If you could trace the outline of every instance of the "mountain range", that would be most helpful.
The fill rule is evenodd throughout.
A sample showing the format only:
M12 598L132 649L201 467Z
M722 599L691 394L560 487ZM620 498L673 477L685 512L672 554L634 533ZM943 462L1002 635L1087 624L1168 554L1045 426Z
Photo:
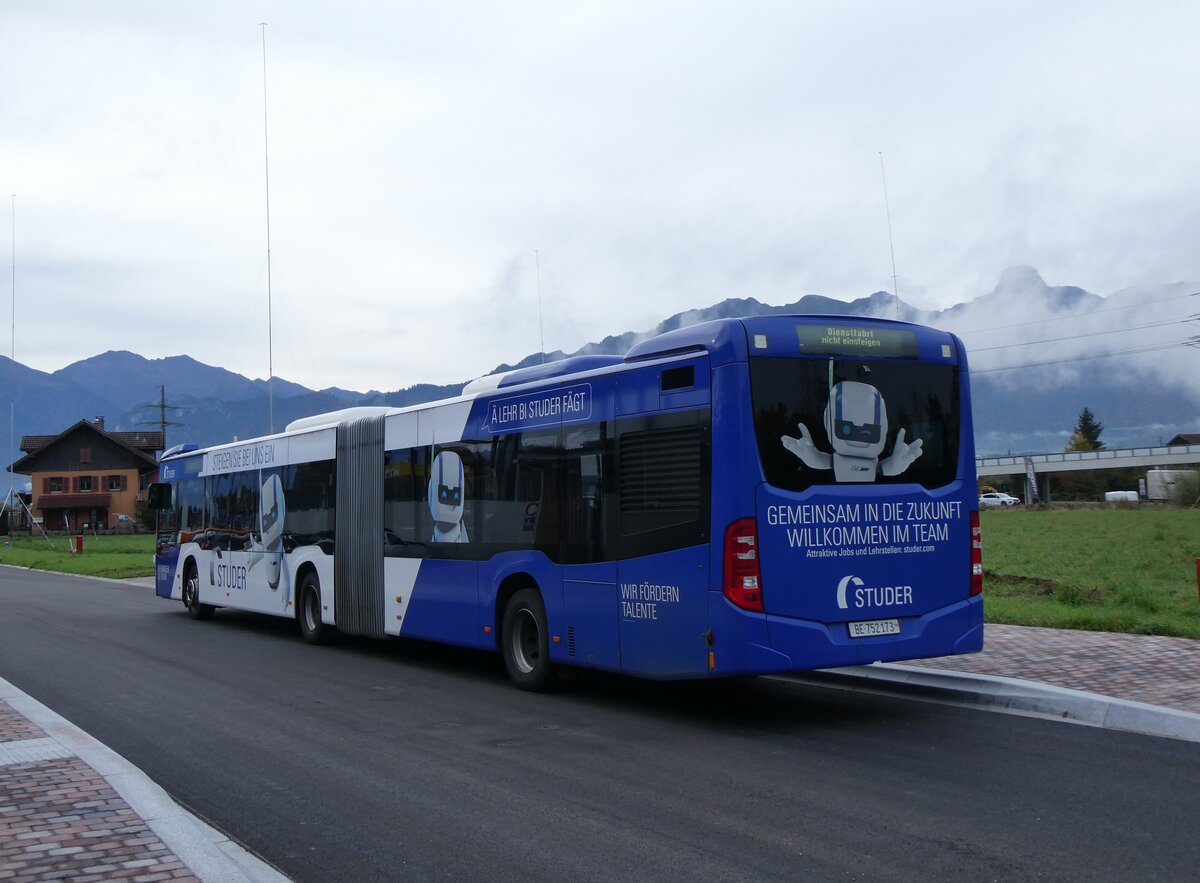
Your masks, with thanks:
M641 339L714 318L791 313L828 314L900 318L957 332L966 343L971 364L977 450L980 454L1059 451L1064 447L1081 409L1086 405L1106 427L1102 439L1110 448L1158 444L1180 432L1200 432L1200 354L1189 324L1200 301L1200 286L1182 283L1130 288L1104 298L1074 286L1048 286L1033 267L1006 269L992 292L941 311L922 311L883 291L848 302L812 294L786 305L768 305L751 298L731 298L706 308L675 314L647 332L623 331L569 352L546 353L548 360L579 354L622 354ZM108 351L47 374L0 356L0 399L13 401L16 435L55 434L83 418L104 417L108 431L151 429L168 420L168 445L184 441L205 445L267 433L268 385L182 355L152 360L127 351ZM275 427L300 417L357 405L403 406L458 394L464 382L440 386L423 384L393 391L314 390L276 377L273 382ZM543 361L537 352L494 370L502 371ZM22 455L8 448L5 464Z

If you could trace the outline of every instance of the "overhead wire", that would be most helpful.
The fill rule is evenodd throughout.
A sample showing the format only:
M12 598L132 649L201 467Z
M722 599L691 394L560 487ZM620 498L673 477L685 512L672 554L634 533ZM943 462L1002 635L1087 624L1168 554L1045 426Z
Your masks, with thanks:
M1060 342L1117 333L1121 333L1180 324L1200 319L1200 314L1194 314L1185 318L1164 322L1084 333L1076 335L999 345L988 347L975 347L970 350L976 353L1055 342Z
M969 369L972 375L984 374L1017 369L1037 367L1113 357L1139 353L1160 351L1182 347L1200 348L1200 336L1194 336L1182 341L1153 345L1112 352L1087 355L1081 355L1059 359L982 369Z
M1042 324L1048 322L1084 318L1103 313L1143 307L1152 304L1172 301L1190 297L1200 297L1200 291L1191 293L1146 301L1140 303L1117 306L1044 318L1025 322L960 331L955 331L959 336Z

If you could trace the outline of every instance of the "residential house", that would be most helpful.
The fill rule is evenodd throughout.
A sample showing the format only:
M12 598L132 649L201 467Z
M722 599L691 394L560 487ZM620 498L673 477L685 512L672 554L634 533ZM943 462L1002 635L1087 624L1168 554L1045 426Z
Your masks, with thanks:
M27 454L11 466L14 472L31 476L31 509L45 529L75 532L111 528L126 519L133 522L138 495L157 474L156 453L163 449L164 432L106 432L102 416L93 421L83 420L57 435L23 436L19 448Z

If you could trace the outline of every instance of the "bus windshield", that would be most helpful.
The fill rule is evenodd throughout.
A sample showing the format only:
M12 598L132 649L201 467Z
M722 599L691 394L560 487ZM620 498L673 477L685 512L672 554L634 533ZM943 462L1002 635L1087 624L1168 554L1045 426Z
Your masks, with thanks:
M766 356L750 358L750 375L756 439L767 483L783 490L802 491L812 486L852 482L915 483L929 490L944 486L956 479L959 451L959 385L957 365L895 360Z

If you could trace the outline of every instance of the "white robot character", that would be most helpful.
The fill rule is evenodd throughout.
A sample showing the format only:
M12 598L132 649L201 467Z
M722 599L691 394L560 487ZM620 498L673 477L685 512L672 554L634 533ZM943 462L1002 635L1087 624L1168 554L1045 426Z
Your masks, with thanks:
M282 609L287 610L290 592L283 579L283 535L286 516L286 508L283 487L278 475L271 474L264 480L259 497L258 523L259 533L257 537L247 537L245 549L249 554L247 569L252 570L257 567L263 567L266 583L272 591L279 591L281 584L285 584L278 600Z
M276 590L280 583L283 551L282 538L286 514L286 509L283 489L279 476L271 473L262 484L260 498L260 513L261 540L266 558L267 580L272 590Z
M434 523L432 542L469 543L466 527L462 523L464 508L465 488L463 463L458 454L452 451L442 451L433 460L428 490L428 503Z
M886 476L900 475L921 455L923 441L919 439L906 444L906 430L902 428L898 431L892 454L881 462L879 458L886 443L888 427L886 407L880 392L873 385L852 381L842 381L833 386L824 413L825 427L833 449L832 455L817 449L804 423L798 424L800 439L781 436L782 444L808 467L816 469L834 469L835 480L841 482L869 482L875 480L878 472Z

